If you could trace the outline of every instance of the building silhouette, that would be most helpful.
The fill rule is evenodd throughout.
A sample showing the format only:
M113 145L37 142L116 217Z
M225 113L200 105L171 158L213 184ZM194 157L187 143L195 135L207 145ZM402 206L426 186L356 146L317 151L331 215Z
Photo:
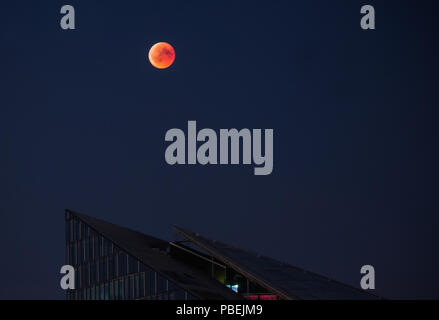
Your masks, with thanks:
M261 255L214 240L176 226L175 231L182 237L181 241L169 242L75 212L66 209L66 263L75 267L75 290L67 290L67 300L130 300L134 299L157 300L233 300L324 299L377 299L378 297L362 290Z

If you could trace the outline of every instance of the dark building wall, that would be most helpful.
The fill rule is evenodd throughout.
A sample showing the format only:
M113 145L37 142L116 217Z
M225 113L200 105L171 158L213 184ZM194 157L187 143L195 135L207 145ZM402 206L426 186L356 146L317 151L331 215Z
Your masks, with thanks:
M104 237L76 216L67 211L66 216L66 263L75 267L75 290L67 290L67 299L78 300L123 300L140 299L163 300L174 299L178 300L197 299L194 295L179 287L150 268L122 250L115 244Z

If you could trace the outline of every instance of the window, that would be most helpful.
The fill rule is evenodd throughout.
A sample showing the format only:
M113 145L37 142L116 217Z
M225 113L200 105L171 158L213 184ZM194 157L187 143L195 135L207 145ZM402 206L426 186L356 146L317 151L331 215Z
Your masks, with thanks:
M90 263L87 263L86 266L85 271L85 275L86 277L85 276L86 285L90 285L91 284L90 269Z
M157 290L157 294L161 293L167 290L167 280L163 278L159 275L157 273L157 280L156 278L157 284L156 286Z
M180 288L172 282L170 281L168 281L168 291L173 291L180 290Z
M119 276L123 276L127 274L127 255L123 253L120 253L118 257L118 266Z
M103 266L103 281L106 281L107 279L107 267L108 263L107 262L107 258L105 258L102 260Z
M177 291L173 291L169 292L169 300L185 300L185 291L181 290L175 290Z
M114 299L117 300L119 299L119 282L118 280L114 280L113 282L114 290Z
M125 299L131 299L130 289L131 289L130 283L129 279L130 281L129 277L126 277L125 280L125 295L124 293Z
M104 252L103 249L104 245L103 244L103 237L101 236L99 236L98 239L100 254L100 256L104 256Z
M77 266L75 269L75 275L78 275L73 278L75 278L75 288L79 288L80 287L79 284L79 274L78 274L79 270Z
M70 241L73 242L74 240L74 219L71 219L69 223L69 228L70 230L69 229Z
M69 262L71 265L75 265L76 264L75 259L75 248L74 243L70 243L69 246L69 251L70 249L69 256Z
M78 268L78 274L77 272L76 276L79 277L79 287L76 288L82 288L84 285L84 270L83 272L84 266L82 265L81 264Z
M103 260L99 260L98 264L99 266L99 271L97 279L98 279L98 282L102 282L103 280Z
M138 271L138 263L136 259L131 256L130 255L128 260L129 264L129 272L130 274L135 273L139 272Z
M115 258L112 254L108 259L108 273L109 271L108 277L109 279L113 279L115 276L115 261L114 263Z
M81 239L85 239L87 236L87 232L86 234L87 228L87 227L85 223L81 223Z
M89 261L90 259L90 241L91 240L87 239L85 241L85 257L84 261Z
M103 254L104 256L109 254L109 251L110 243L107 239L103 239Z
M68 222L66 222L66 242L72 241L69 239L71 239L70 236L71 238L70 229L70 223Z
M145 295L145 273L141 273L140 275L139 288L139 297L144 297Z
M134 277L134 298L137 299L139 298L139 278L140 278L139 274L136 274Z
M96 266L96 262L93 260L90 264L90 282L93 284L97 283L96 282L97 277L96 276L96 271L97 273Z
M83 242L79 241L77 243L77 264L81 264L82 262L83 255L82 252L82 243Z
M231 289L237 293L238 293L239 287L239 285L237 284L227 284L226 286Z
M155 293L155 272L151 271L153 270L148 270L146 273L146 294L147 296L154 295Z
M100 287L100 300L104 300L105 298L105 288L104 284L101 284Z
M110 292L109 287L109 283L107 283L109 282L105 283L105 294L104 298L105 300L109 300Z
M94 259L98 259L96 258L100 257L101 253L100 244L100 237L95 237L94 240Z
M120 279L119 282L119 299L122 300L126 297L124 297L124 292L123 279Z
M93 285L90 289L91 293L91 300L95 300L95 288Z
M187 299L185 300L200 300L195 296L193 295L188 292L187 293Z
M80 220L74 219L74 237L73 239L74 241L79 240L80 226L80 222L78 221Z

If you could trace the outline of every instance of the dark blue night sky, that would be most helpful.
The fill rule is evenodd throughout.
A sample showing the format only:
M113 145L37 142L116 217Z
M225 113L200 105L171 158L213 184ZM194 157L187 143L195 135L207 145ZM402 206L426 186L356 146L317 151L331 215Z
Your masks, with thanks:
M172 223L208 236L282 260L359 287L361 265L370 264L376 268L376 293L389 298L439 298L438 218L438 70L437 5L432 1L175 1L0 1L0 251L0 298L63 299L64 293L59 286L60 268L64 263L64 209L67 208L172 241ZM253 176L253 166L169 166L165 161L165 132L171 128L186 129L188 120L196 120L199 128L274 128L274 170L270 176ZM158 41L170 42L176 50L175 64L167 70L154 69L146 58L149 48ZM365 31L360 28L360 7L366 3L376 6L376 31ZM76 11L76 30L64 31L59 27L61 5L72 4Z

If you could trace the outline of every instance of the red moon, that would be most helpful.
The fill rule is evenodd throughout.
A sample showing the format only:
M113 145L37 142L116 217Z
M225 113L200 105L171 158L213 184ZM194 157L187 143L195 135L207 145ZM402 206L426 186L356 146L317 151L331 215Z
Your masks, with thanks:
M151 64L155 67L159 69L163 69L167 68L172 65L175 59L175 52L173 47L169 44L165 42L160 42L153 45L149 51L148 57Z

